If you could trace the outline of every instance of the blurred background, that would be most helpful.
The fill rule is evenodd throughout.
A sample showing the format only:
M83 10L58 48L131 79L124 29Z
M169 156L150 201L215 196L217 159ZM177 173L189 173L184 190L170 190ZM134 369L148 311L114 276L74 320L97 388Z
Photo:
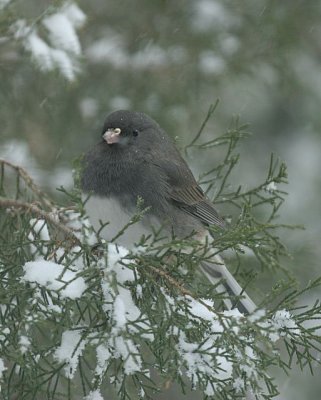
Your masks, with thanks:
M287 163L289 176L288 199L281 213L283 222L305 225L306 230L285 232L283 238L294 258L290 266L303 285L320 274L321 236L321 1L285 0L245 0L241 2L226 0L153 0L95 0L79 2L27 0L0 0L0 157L25 167L39 184L53 196L58 196L57 187L72 188L72 161L98 140L104 119L109 112L122 108L143 111L152 116L171 135L178 138L178 144L182 147L194 137L205 117L210 104L219 99L219 105L204 131L204 140L225 133L235 115L240 116L241 123L248 123L252 136L240 144L241 160L231 182L249 187L265 180L271 151ZM289 377L279 377L281 394L280 399L321 399L320 369L314 376L294 370ZM215 152L207 152L208 158L194 152L188 161L196 175L215 166ZM309 297L304 302L312 302L315 298Z

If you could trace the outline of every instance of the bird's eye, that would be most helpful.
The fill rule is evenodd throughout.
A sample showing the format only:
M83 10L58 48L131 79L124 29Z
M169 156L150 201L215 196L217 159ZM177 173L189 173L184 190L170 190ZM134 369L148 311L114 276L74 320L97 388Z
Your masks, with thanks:
M133 129L133 133L132 131L134 137L137 137L139 133L139 132L136 128L134 131Z

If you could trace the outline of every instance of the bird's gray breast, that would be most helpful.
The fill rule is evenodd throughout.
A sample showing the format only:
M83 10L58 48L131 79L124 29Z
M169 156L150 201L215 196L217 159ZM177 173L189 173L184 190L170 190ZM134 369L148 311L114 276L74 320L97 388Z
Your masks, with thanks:
M142 236L150 237L154 229L159 229L160 223L157 217L151 216L144 216L142 220L131 224L132 219L135 214L135 210L125 209L116 197L103 197L98 195L92 194L85 203L85 209L92 225L96 232L99 232L99 236L107 241L111 241L117 237L122 230L123 232L116 240L116 242L129 249L135 247L135 244L139 242Z
M131 154L122 159L99 152L99 148L87 154L84 164L82 179L82 187L86 201L85 208L92 224L101 237L109 241L128 225L130 225L133 217L138 211L137 204L140 197L143 201L141 209L149 208L140 221L128 227L116 242L130 248L143 236L150 236L153 231L158 229L167 215L168 203L166 196L168 189L166 180L153 166L143 159L133 159Z

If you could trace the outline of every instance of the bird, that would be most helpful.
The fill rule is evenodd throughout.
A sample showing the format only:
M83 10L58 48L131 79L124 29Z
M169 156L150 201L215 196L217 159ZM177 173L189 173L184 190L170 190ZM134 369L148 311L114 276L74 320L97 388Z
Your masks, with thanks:
M168 240L174 237L181 239L191 236L201 242L208 240L210 227L215 226L225 229L225 222L219 215L210 200L197 182L187 163L181 155L172 138L161 128L157 122L143 112L119 110L109 114L104 122L100 140L84 155L81 176L81 187L85 201L85 210L93 227L102 239L111 241L117 238L116 243L132 250L142 236L147 237L161 228ZM245 292L227 268L220 256L216 255L213 260L201 262L200 268L212 284L216 284L216 290L221 289L230 296L236 296L237 300L234 304L229 298L223 301L228 309L236 307L242 314L251 314L256 308L255 304ZM128 223L137 212L137 206L139 198L143 203L143 207L147 209L140 221L134 224Z

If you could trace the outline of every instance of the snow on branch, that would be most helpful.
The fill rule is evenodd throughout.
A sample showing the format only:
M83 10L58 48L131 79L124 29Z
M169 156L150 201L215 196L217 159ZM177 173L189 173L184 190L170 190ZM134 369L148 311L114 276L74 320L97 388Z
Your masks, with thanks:
M31 23L23 18L18 18L11 26L9 31L13 39L20 41L25 50L29 52L33 60L39 69L43 71L49 71L58 70L68 81L74 81L80 70L79 65L79 58L82 52L79 38L77 32L84 24L86 20L86 16L76 3L72 2L64 2L60 8L48 8L47 12Z

